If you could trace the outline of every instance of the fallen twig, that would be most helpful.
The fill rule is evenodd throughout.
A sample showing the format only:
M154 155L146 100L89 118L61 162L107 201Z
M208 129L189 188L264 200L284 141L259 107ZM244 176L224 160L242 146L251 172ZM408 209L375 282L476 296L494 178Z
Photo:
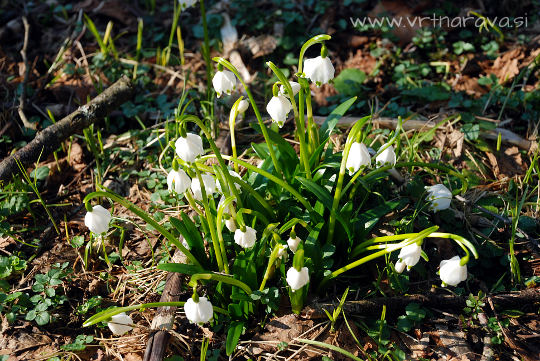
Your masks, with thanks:
M24 73L22 85L21 92L19 99L19 103L18 112L20 118L23 123L24 127L28 129L36 129L36 124L29 122L24 112L26 105L26 87L28 79L29 70L29 66L27 58L27 51L30 28L27 17L23 15L22 20L24 27L24 39L23 46L20 52L23 61L24 67Z
M134 90L133 86L128 77L124 76L87 104L82 106L77 110L61 120L38 133L32 141L12 155L4 159L0 164L0 181L8 181L14 174L18 172L17 159L21 162L25 168L37 160L40 155L44 158L57 149L65 139L72 135L81 131L96 121L105 117L110 113L132 97Z
M349 301L344 304L342 312L364 315L380 314L384 305L388 314L399 315L403 313L406 306L410 303L417 303L427 307L434 307L448 309L463 309L466 305L467 296L455 295L420 294L392 297L380 297L367 300ZM527 289L519 292L489 295L489 298L494 304L502 308L515 308L540 302L540 290L536 289ZM327 317L323 309L332 309L335 305L323 302L324 303L315 303L311 306L304 309L302 313L307 317L314 318L323 318Z

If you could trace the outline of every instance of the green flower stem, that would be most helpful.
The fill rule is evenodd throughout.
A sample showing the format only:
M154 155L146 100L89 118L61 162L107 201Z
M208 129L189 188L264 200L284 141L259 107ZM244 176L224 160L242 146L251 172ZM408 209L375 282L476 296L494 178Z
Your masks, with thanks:
M180 241L176 238L154 219L141 209L121 196L109 191L97 191L87 195L82 202L87 204L92 198L103 197L108 198L120 204L138 216L154 228L161 234L182 251L193 264L202 268L201 264L197 260L186 247L184 247Z
M250 209L243 208L239 209L237 213L241 215L246 214L250 214L255 216L262 220L262 223L263 221L265 227L270 223L266 217L261 213L257 211Z
M252 292L251 288L248 285L241 281L236 279L231 276L218 274L214 273L196 273L191 278L190 285L200 280L212 280L229 284L237 287L243 290L246 294L250 295Z
M204 217L204 215L200 209L199 209L195 200L192 195L191 190L188 189L184 194L191 208L199 214L199 216Z
M238 115L238 107L243 98L241 95L233 105L229 116L229 126L231 143L232 153L234 158L237 158L237 152L235 134L235 127L236 119ZM237 173L239 173L239 168L238 164L234 163L234 168Z
M221 254L221 250L218 238L216 232L216 228L214 225L214 218L211 211L208 201L207 195L201 173L199 169L195 166L196 175L200 183L202 196L202 202L204 206L205 210L205 216L207 220L210 233L212 241L214 251L219 270L224 271L223 261L223 257Z
M210 57L210 52L209 39L207 22L206 15L204 0L200 0L200 7L204 38L204 45L202 50L203 56L205 60L206 65L207 89L207 94L210 94L212 87L211 79L212 75L212 67Z
M376 252L364 257L357 260L333 272L322 280L319 286L318 291L322 290L328 281L347 271L348 271L365 263L379 257L393 252L404 247L414 243L426 237L437 230L439 226L433 226L418 233L413 237L402 242L395 244L387 245L383 250Z
M289 229L293 227L297 224L299 224L309 232L312 232L313 230L311 226L309 224L302 220L297 218L292 218L285 224L280 228L279 233L279 234L283 234L285 232Z
M236 158L225 156L225 158L241 165L248 169L261 175L276 183L285 189L300 201L305 208L311 213L315 212L312 207L306 199L302 195L286 182L283 180L278 178L270 173L255 166L251 164Z
M302 116L302 121L299 117L299 114L294 95L292 88L289 82L280 69L275 66L270 60L266 63L278 78L282 84L286 91L289 96L289 99L292 105L294 113L294 117L296 124L297 136L299 140L300 146L300 157L304 166L305 173L307 178L310 179L312 178L309 164L309 158L307 152L305 141L305 136L303 118L303 113Z
M236 198L240 207L242 204L238 191L234 185L233 177L231 176L224 160L212 137L211 133L201 120L197 117L192 115L188 115L183 117L184 121L190 121L198 125L206 136L209 142L211 148L214 153L219 164L231 189L231 191Z
M254 111L260 127L264 138L269 150L269 151L274 167L279 175L280 174L283 179L285 178L284 174L277 160L273 146L268 134L268 130L262 119L257 106L249 88L240 75L238 71L231 63L224 59L220 57L216 57L212 59L219 64L225 67L235 74L244 87Z
M280 249L285 246L278 243L274 246L274 248L270 256L268 263L263 279L259 288L259 291L263 291L265 287L266 283L269 278L272 271L272 268L274 264L278 258L278 256Z
M222 204L218 207L217 214L217 221L216 219L217 227L217 233L220 246L221 254L222 255L224 268L226 273L229 273L228 261L226 253L225 244L223 237L222 226L222 221L224 210L229 208L229 205L235 200L234 195L226 198Z
M358 255L369 246L378 243L382 243L399 240L407 239L412 237L416 235L416 233L407 233L405 234L401 234L389 236L376 237L369 240L363 242L354 248L351 253L350 257L352 258ZM458 235L447 233L434 232L426 236L426 238L445 238L452 239L458 243L465 251L468 254L464 247L468 248L473 254L478 259L478 254L475 247L471 242L464 238Z
M309 138L310 154L312 154L316 150L319 145L317 128L314 121L312 108L311 97L311 93L308 87L306 94L306 106L308 121L307 130Z
M331 36L324 34L320 34L313 37L304 43L302 47L299 55L298 72L302 74L303 64L303 58L306 51L309 47L318 43L322 43L323 42L331 39Z
M123 307L118 307L105 310L94 315L89 318L83 323L83 327L87 327L96 324L100 322L109 320L113 316L119 314L123 312L127 312L135 310L143 310L148 308L159 307L180 307L184 306L185 302L183 301L178 301L176 302L155 302L151 303L139 304ZM229 315L228 311L225 310L219 307L213 306L214 311L225 315Z
M240 185L243 189L247 191L261 204L263 208L265 208L272 217L276 216L274 210L272 207L265 199L246 182L242 179L237 178L235 177L231 177L232 181ZM211 158L216 156L212 155L208 155L200 158L202 160ZM213 169L209 167L205 167L205 171L209 172L214 173ZM221 156L227 160L232 161L233 157L227 156ZM232 163L237 166L237 163Z
M336 187L329 221L329 225L327 238L326 243L332 243L335 229L336 214L337 214L342 192L343 183L346 170L346 165L349 154L350 149L355 139L361 134L361 130L365 123L365 122L371 118L369 116L361 119L357 121L351 129L344 148Z

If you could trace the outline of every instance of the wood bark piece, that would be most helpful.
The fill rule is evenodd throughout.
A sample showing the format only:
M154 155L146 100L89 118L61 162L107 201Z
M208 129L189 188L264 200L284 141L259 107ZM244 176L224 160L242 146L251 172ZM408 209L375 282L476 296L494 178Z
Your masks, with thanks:
M165 306L167 307L158 307L152 323L152 330L147 343L147 347L142 361L160 361L163 359L170 337L168 330L172 330L174 323L177 307ZM181 274L176 272L169 272L167 276L165 287L159 302L178 302L181 289ZM176 263L186 263L187 259L181 251L176 250L174 255L172 261Z
M9 181L13 175L19 172L16 159L20 161L24 167L29 166L39 158L43 159L58 148L65 139L74 134L80 133L85 128L108 115L133 96L134 92L134 88L128 77L124 76L88 103L80 107L74 112L56 123L39 132L32 141L12 155L5 158L0 164L0 182Z

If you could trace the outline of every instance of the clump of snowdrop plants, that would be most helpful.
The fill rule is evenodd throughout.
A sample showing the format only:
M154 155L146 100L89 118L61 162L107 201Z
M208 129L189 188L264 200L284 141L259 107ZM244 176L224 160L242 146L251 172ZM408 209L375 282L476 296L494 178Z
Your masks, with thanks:
M275 312L283 295L288 295L292 311L299 314L310 295L324 296L333 280L364 271L366 262L386 263L391 272L413 271L423 258L433 273L438 271L422 248L432 238L445 238L455 243L455 257L441 263L439 273L444 284L454 286L466 280L470 253L478 257L474 245L462 236L444 232L436 225L409 233L397 230L394 235L370 238L386 215L393 213L408 218L415 209L429 210L423 193L419 198L404 198L390 184L389 172L405 168L427 169L462 181L462 192L468 187L460 174L444 165L400 161L401 120L395 132L381 142L372 145L365 130L370 120L369 116L359 119L349 131L343 149L335 149L330 137L336 126L336 122L357 99L353 97L345 102L321 125L314 123L310 87L331 82L334 75L331 53L325 45L331 36L318 35L306 42L300 50L297 73L289 80L271 60L267 64L278 80L272 87L273 95L266 106L267 113L261 113L248 86L231 63L222 58L214 58L218 68L212 82L217 96L233 96L237 98L230 111L229 123L233 156L221 154L214 141L209 125L194 115L186 114L183 99L173 119L178 137L168 144L160 158L173 160L168 166L167 185L171 196L188 205L194 216L188 216L186 209L168 218L167 226L120 196L108 191L97 191L83 199L90 214L89 228L93 232L104 232L110 221L97 206L91 206L92 199L102 197L126 207L162 235L164 241L175 246L186 255L186 264L160 264L157 268L186 274L190 280L187 286L193 288L193 297L173 304L184 307L186 317L195 324L223 323L228 331L226 354L232 355L244 325L262 312ZM245 111L253 111L257 122L254 127L263 137L265 143L252 145L251 154L260 159L257 167L239 156L236 148L235 121ZM85 326L108 320L114 315L141 307L158 307L161 302L106 310L89 318ZM280 128L290 120L294 129L294 137L299 145L299 153L280 134ZM310 47L320 47L320 57L304 60L304 55ZM441 189L432 188L427 202L441 201ZM242 87L248 97L233 94ZM373 157L368 151L367 144L375 149ZM264 121L273 120L269 128ZM432 213L425 212L425 217L432 217Z

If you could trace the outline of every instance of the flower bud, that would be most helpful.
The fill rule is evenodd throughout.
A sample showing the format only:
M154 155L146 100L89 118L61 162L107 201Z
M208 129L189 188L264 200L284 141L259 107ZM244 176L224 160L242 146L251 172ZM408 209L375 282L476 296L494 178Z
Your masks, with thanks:
M349 175L355 174L361 167L365 167L369 165L371 161L371 158L368 151L367 147L362 143L354 142L351 146L348 156L346 165L346 169L349 171Z
M305 286L309 281L309 272L307 267L302 267L300 271L296 270L293 266L287 272L286 280L288 284L291 288L294 291L298 290Z
M213 307L210 301L205 297L199 297L197 302L194 301L193 298L189 298L184 305L184 309L186 316L190 322L198 324L205 323L209 322L213 316Z
M461 260L459 256L454 256L449 260L445 260L441 261L439 274L444 286L446 285L457 286L461 282L467 280L467 266L465 265L461 266Z
M306 59L304 63L304 72L307 78L308 78L318 86L328 83L332 79L334 78L335 70L329 58L327 57L318 56L318 57L310 59Z
M292 109L292 106L289 100L285 97L281 95L272 97L267 105L266 109L273 121L277 123L280 128L283 126L287 118L288 114Z
M245 112L249 107L249 101L245 99L243 99L239 102L237 110L240 114Z
M255 244L256 238L256 230L248 226L247 225L244 233L241 229L236 229L235 232L234 237L235 243L239 245L244 248L250 248Z
M204 151L202 139L199 135L191 133L187 133L185 137L180 137L176 140L175 144L176 152L179 158L180 158L186 162L194 162L196 158L204 153Z
M178 171L173 170L168 173L167 180L168 190L176 192L178 194L183 194L191 185L191 180L184 170L179 169Z
M426 187L428 194L427 199L430 203L430 209L435 212L442 210L448 209L450 207L452 196L452 194L450 190L442 184L437 184L432 186Z
M92 206L92 211L87 212L85 216L85 225L89 228L92 233L99 234L106 233L109 229L109 224L112 218L112 216L109 211L100 205Z
M133 323L131 317L124 312L111 316L111 320L107 324L110 330L116 335L122 335L128 332L134 328L131 326Z

